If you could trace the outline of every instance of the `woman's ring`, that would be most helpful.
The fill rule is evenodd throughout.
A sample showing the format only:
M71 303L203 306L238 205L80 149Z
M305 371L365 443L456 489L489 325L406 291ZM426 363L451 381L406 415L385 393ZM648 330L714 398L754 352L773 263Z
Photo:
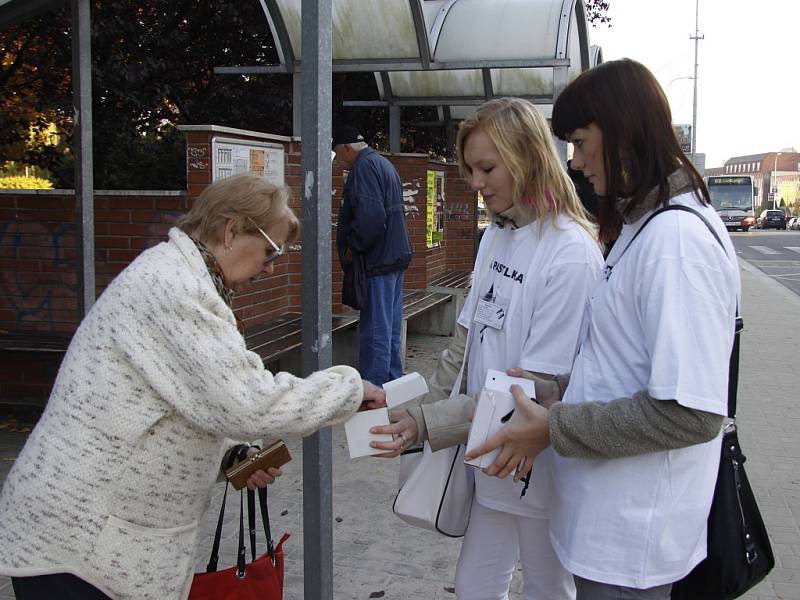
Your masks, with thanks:
M401 433L398 434L402 441L401 446L402 449L406 444L407 442L407 440L403 434Z

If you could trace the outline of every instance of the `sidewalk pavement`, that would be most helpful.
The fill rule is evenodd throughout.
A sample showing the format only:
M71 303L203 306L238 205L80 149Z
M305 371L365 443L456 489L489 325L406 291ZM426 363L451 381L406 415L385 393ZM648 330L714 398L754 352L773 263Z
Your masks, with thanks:
M772 541L777 565L768 578L743 598L750 600L800 600L800 450L797 369L800 364L800 298L747 263L742 263L744 333L742 341L739 394L739 436L747 458L747 473L756 492ZM360 600L368 598L454 600L453 579L460 541L410 527L392 515L391 504L397 489L398 459L365 458L350 460L342 426L333 430L333 531L335 600ZM284 469L284 475L269 488L272 529L276 541L286 530L292 536L285 545L286 555L285 600L303 599L302 469L302 440L288 439L293 459ZM409 333L406 370L429 375L448 338ZM221 566L234 565L238 525L238 499L235 494L228 499ZM197 571L202 571L207 561L222 492L220 485L202 525L205 535L197 561ZM0 429L0 477L4 477L26 434ZM13 600L9 579L0 578L0 600ZM521 577L519 570L515 571L510 599L520 599Z

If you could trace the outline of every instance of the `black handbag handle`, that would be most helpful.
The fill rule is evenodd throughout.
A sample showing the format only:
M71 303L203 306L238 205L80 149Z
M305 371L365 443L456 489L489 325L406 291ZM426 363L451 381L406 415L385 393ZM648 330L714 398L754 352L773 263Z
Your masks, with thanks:
M219 513L215 534L212 546L211 556L206 568L206 573L217 572L219 549L224 518L226 501L229 483L227 480ZM261 515L267 543L267 552L274 566L276 560L273 539L272 540L267 501L267 488L259 488L258 492ZM246 549L244 538L244 524L243 520L244 508L243 503L245 489L240 491L239 532L237 559L237 575L240 579L245 577ZM255 541L255 492L247 489L248 507L248 521L252 555L254 561L256 552ZM242 446L238 452L233 452L224 468L229 468L235 460L244 460L249 446Z

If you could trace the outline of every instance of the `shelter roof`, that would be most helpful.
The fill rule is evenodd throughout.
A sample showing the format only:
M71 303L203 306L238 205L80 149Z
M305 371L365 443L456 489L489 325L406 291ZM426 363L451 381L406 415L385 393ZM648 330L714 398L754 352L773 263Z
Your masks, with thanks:
M349 105L404 105L475 106L495 96L522 96L540 104L549 104L565 84L603 58L599 49L590 50L583 0L380 0L339 0L332 5L332 65L334 72L373 71L381 99L377 101L350 101ZM301 0L261 0L264 11L278 49L280 64L265 66L217 67L219 73L244 73L295 72L301 68Z

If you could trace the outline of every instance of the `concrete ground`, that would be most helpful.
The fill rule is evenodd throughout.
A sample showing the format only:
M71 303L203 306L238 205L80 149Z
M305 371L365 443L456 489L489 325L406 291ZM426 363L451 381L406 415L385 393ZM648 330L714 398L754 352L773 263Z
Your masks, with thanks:
M797 370L800 365L800 298L742 261L744 332L742 342L739 396L739 437L747 458L747 472L758 498L776 554L776 567L765 581L743 597L749 600L800 599L800 449ZM453 575L460 542L408 526L392 515L391 504L396 492L398 460L366 458L350 460L342 426L333 431L334 599L339 600L378 598L393 599L453 599ZM278 538L285 530L292 535L286 546L285 600L303 599L302 479L302 444L300 439L286 440L294 457L277 483L269 488L273 534ZM406 370L430 375L440 350L448 343L446 338L409 333ZM0 476L5 476L26 437L25 422L0 420ZM235 496L229 499L226 521L224 551L220 566L234 565L239 500ZM197 561L197 570L204 570L221 495L221 485L204 522L206 537ZM0 600L11 600L13 596L8 579L0 578ZM510 599L520 599L520 573L515 572Z

